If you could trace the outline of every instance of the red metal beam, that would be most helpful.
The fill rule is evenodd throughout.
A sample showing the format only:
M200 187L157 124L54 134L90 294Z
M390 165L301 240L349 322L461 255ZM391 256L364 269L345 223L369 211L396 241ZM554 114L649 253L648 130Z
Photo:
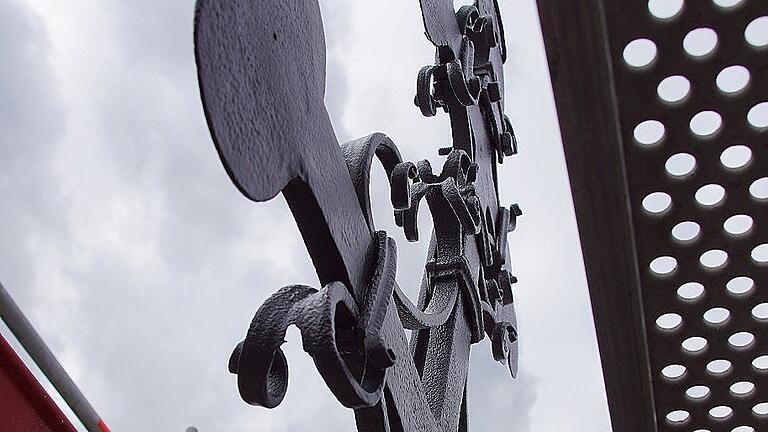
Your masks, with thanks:
M0 334L0 429L6 432L73 432L77 431L74 427L22 361L7 341Z

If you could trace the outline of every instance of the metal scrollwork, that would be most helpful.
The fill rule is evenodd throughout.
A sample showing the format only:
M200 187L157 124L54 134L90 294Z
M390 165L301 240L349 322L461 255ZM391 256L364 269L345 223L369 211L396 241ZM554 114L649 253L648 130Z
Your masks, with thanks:
M504 115L503 63L506 58L503 29L495 0L481 0L455 11L450 0L420 0L427 37L436 46L436 62L418 71L414 102L425 117L436 116L440 107L451 119L452 143L437 153L445 158L437 175L428 161L404 162L396 146L385 134L377 133L339 145L324 104L325 48L318 0L279 2L267 0L197 0L195 16L195 50L202 101L212 138L228 175L244 195L255 201L270 200L281 191L296 221L323 288L295 284L278 290L258 309L245 336L232 353L228 368L236 376L240 395L247 403L272 408L281 403L288 389L288 365L281 347L289 325L299 327L304 350L310 355L326 384L342 405L354 409L359 431L454 431L467 429L466 386L470 345L489 337L494 359L507 364L513 376L517 373L517 330L507 238L521 213L516 204L507 209L498 204L497 164L518 151L510 120ZM425 199L434 225L418 300L412 302L396 282L396 242L374 226L370 200L370 171L377 158L388 176L395 221L410 242L419 240L417 220L420 203Z
M381 231L376 234L379 242L376 269L360 309L341 282L333 282L319 290L303 285L286 286L270 297L255 314L245 339L237 345L230 358L229 371L238 375L238 385L242 398L250 404L273 408L282 401L287 391L288 377L287 361L280 347L284 341L287 328L295 324L301 331L304 349L314 360L324 380L341 404L350 408L371 407L380 400L386 369L394 364L396 358L394 352L388 348L380 333L386 311L394 286L396 267L396 251L394 242Z

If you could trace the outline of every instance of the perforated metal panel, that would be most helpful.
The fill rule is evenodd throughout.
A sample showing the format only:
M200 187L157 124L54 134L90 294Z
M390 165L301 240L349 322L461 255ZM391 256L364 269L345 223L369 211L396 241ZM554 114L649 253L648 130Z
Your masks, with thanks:
M741 425L768 432L768 410L758 404L768 402L768 369L759 370L752 362L768 353L768 218L768 138L765 121L768 116L768 46L752 46L744 33L749 25L768 13L768 1L746 0L736 7L724 8L709 0L687 1L678 12L672 0L650 2L607 2L609 36L635 232L656 410L658 430L730 430ZM759 36L748 33L752 43ZM649 48L645 59L642 44Z
M603 358L604 369L633 367L642 381L648 375L651 385L644 387L606 370L606 386L635 386L638 394L608 388L616 428L617 409L631 410L632 398L650 398L653 419L625 430L694 431L768 431L768 201L768 0L725 0L589 1L573 12L593 17L598 30L568 29L554 15L556 7L542 0L540 7L582 237ZM624 163L619 175L609 179L623 184L608 192L625 196L631 233L620 241L631 242L635 252L626 254L636 264L637 283L631 282L627 294L639 290L637 316L626 316L628 323L618 321L595 297L612 290L598 262L622 264L597 246L588 236L597 237L594 219L604 219L606 224L620 226L621 214L610 214L602 201L583 188L600 174L590 173L584 159L593 156L593 170L604 170L613 161L602 154L605 146L619 146L616 158ZM565 76L589 65L563 59L567 49L607 51L595 56L605 60L608 102L574 101ZM579 133L590 126L573 124L604 115L616 123L618 139L613 139L609 126L598 146L583 143ZM629 337L645 338L633 365L616 364L615 341L623 328ZM601 84L586 77L585 86ZM587 112L573 113L573 106L584 108ZM596 153L590 155L576 154L588 149ZM597 75L602 65L594 64Z

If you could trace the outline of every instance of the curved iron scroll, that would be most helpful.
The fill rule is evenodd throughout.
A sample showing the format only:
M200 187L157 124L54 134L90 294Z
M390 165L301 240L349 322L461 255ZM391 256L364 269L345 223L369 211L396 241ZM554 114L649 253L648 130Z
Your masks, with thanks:
M238 386L242 399L251 404L272 408L280 404L287 391L288 375L287 361L280 347L284 341L287 328L295 324L301 331L305 351L310 354L327 385L342 404L350 408L371 407L379 401L384 381L385 369L395 362L395 354L381 338L380 331L394 284L396 255L394 243L385 233L379 232L378 260L375 273L360 310L344 285L335 281L319 290L303 285L292 285L283 288L269 298L259 309L253 319L245 339L235 349L230 359L229 370L238 375Z
M436 62L418 73L415 103L424 116L435 116L440 108L451 117L452 145L438 152L446 158L438 175L427 161L415 163L403 161L394 143L381 132L339 146L324 104L325 46L318 0L197 0L195 15L195 51L202 102L212 138L228 175L243 194L254 201L266 201L283 191L315 266L322 288L294 285L281 288L259 308L243 341L236 347L230 359L230 371L236 374L240 393L245 402L270 408L279 405L287 391L288 363L281 349L287 327L295 324L301 331L304 350L309 353L330 390L343 405L355 409L358 431L444 431L467 430L466 385L470 345L490 336L494 359L507 364L513 376L517 367L517 333L507 239L520 213L519 208L498 206L496 163L518 151L510 121L503 113L503 64L506 54L500 17L495 0L480 0L455 12L452 0L420 0L428 39L437 47ZM395 282L396 250L394 241L375 227L370 208L369 182L374 157L378 158L387 173L396 223L404 229L407 240L418 241L417 218L420 201L426 200L434 225L418 302L411 301ZM409 340L404 329L414 330Z

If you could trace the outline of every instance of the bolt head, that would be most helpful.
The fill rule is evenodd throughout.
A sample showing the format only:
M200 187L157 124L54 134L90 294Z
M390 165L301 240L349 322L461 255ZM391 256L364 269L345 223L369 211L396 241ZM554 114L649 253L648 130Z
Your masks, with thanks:
M502 98L500 84L498 81L494 81L487 84L486 90L488 94L490 101L493 103L500 101Z
M505 156L511 156L517 154L518 150L517 147L517 143L515 138L513 134L509 131L503 133L501 137L501 141L502 151Z

